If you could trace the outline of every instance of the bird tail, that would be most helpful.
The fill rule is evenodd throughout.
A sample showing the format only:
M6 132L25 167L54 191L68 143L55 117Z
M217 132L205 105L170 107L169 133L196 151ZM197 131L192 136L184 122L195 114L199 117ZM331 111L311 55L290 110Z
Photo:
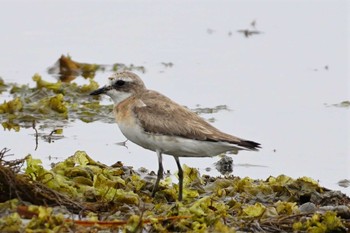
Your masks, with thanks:
M261 144L256 142L242 139L238 144L239 145L248 149L251 150L257 151L257 150L262 147L260 146Z

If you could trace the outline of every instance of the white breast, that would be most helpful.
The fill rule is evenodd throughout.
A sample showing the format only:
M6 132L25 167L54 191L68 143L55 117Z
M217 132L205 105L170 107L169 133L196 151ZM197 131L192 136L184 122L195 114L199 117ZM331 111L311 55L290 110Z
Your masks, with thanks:
M144 132L142 128L137 124L124 124L118 123L120 129L126 138L142 147L153 151L160 150L162 153L182 157L187 157L185 156L196 157L209 157L217 155L224 152L233 150L242 149L242 148L226 142L216 142L193 140L175 136L157 135Z

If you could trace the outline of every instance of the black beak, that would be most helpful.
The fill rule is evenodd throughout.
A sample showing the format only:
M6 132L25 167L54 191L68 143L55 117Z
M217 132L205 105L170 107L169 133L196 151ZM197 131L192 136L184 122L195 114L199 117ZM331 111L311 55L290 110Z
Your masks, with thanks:
M106 87L101 87L103 88L100 88L90 93L90 95L97 95L106 93L107 89Z

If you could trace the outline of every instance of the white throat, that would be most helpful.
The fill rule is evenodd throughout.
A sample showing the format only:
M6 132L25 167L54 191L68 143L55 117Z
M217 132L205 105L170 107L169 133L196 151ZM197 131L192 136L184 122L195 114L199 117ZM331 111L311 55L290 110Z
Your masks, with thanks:
M105 94L109 96L110 96L116 106L118 104L132 95L132 93L125 92L121 92L114 90L116 89L112 89L108 91Z

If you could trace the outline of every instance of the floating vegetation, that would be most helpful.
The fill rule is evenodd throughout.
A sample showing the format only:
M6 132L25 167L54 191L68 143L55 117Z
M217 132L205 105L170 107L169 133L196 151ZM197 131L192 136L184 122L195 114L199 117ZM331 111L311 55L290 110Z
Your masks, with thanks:
M256 24L256 20L254 20L250 23L250 27L246 29L243 29L237 30L237 32L242 34L247 38L248 38L254 35L258 35L263 33L262 31L258 30L257 29ZM229 32L229 36L233 35L232 34L232 32Z
M20 127L32 128L32 122L35 121L39 124L44 124L48 122L57 124L61 124L69 119L74 120L79 119L85 122L90 122L98 120L110 123L114 122L114 117L110 114L112 111L112 104L108 105L99 105L99 98L88 96L90 92L98 88L98 83L90 78L88 84L79 85L75 83L64 83L59 80L55 82L50 82L43 80L39 74L35 74L32 79L36 83L35 88L28 85L6 84L8 90L13 97L13 100L5 101L0 105L0 117L1 123L4 129L19 131Z
M197 113L198 114L208 114L217 113L217 112L225 110L226 111L230 111L230 110L227 105L219 105L212 108L206 107L200 107L200 105L197 105L197 107L191 110Z
M109 232L121 231L132 232L209 232L346 232L350 226L350 199L343 194L320 187L316 181L306 177L295 179L282 175L264 180L256 180L231 176L220 177L200 176L198 170L184 166L184 199L181 203L176 201L178 185L172 183L170 177L160 183L160 190L154 198L150 197L154 182L143 179L138 172L120 162L111 167L95 161L82 151L78 151L67 159L54 165L50 170L45 169L39 160L28 156L23 160L5 161L7 150L1 150L0 155L0 200L0 231L10 232L36 230L88 232L102 230ZM26 162L26 168L22 174L20 167Z
M95 97L88 95L92 91L98 89L98 83L91 78L88 79L88 84L79 85L73 82L64 82L60 80L53 82L46 81L39 74L35 74L32 78L36 87L30 87L30 85L21 85L10 83L6 84L2 81L0 84L12 95L13 99L3 102L0 106L0 122L5 130L12 130L19 131L21 127L31 128L33 120L38 124L46 125L50 121L52 127L57 127L57 124L67 123L67 120L74 120L78 119L85 122L101 121L107 123L114 123L115 120L112 113L114 104L100 105L100 97ZM220 105L213 108L202 108L198 107L192 110L199 114L210 113L215 113L224 110L229 110L226 105ZM68 59L64 57L64 60Z
M342 101L342 102L338 104L337 104L332 105L338 107L349 108L350 106L350 101Z
M71 59L71 57L62 55L53 66L48 69L48 73L57 76L63 82L70 82L79 76L89 79L94 78L97 71L102 71L100 72L109 71L128 70L133 71L137 71L145 73L145 66L136 66L132 64L128 66L124 64L120 63L109 65L95 64L78 62Z
M2 78L0 76L0 93L1 93L6 90L7 86Z
M228 107L227 105L218 105L214 107L200 107L200 105L197 105L196 108L190 110L198 114L211 114L216 113L220 111L231 111ZM206 120L212 123L216 121L217 120L213 117L211 117L207 119Z
M169 68L173 67L174 64L171 62L163 62L161 63L165 68Z
M326 107L336 107L345 108L349 108L350 106L350 101L344 100L346 101L339 102L341 103L333 104L325 104Z
M38 148L39 142L39 137L43 139L45 141L49 143L51 143L57 140L64 138L63 134L62 136L63 130L62 128L58 128L51 131L49 134L45 133L39 133L36 127L36 123L37 122L33 121L32 128L34 129L35 133L35 150L39 149Z
M14 99L7 102L5 100L4 103L0 105L0 114L6 113L13 114L13 113L21 111L23 108L23 104L19 97L17 97Z
M0 92L8 92L12 98L0 104L0 122L5 130L10 130L19 131L21 127L31 128L34 121L39 125L46 125L50 122L51 128L63 127L61 125L78 119L85 122L101 121L107 123L114 123L115 120L112 113L114 104L100 105L100 97L95 97L88 95L92 91L98 89L99 84L93 79L97 71L116 71L120 69L127 70L135 70L145 72L144 66L136 66L132 64L128 66L121 63L116 63L112 65L107 65L84 63L72 60L71 57L62 55L54 65L48 69L49 73L58 77L58 80L51 82L43 79L40 74L34 74L32 78L35 84L35 88L28 85L21 85L14 83L6 83L0 77ZM214 113L223 110L228 110L227 105L220 105L213 108L202 108L198 107L193 110L199 114L208 113ZM88 84L79 85L72 81L79 76L81 76L88 80ZM165 67L170 67L174 64L170 63L162 63ZM209 120L213 121L216 119L212 118Z

